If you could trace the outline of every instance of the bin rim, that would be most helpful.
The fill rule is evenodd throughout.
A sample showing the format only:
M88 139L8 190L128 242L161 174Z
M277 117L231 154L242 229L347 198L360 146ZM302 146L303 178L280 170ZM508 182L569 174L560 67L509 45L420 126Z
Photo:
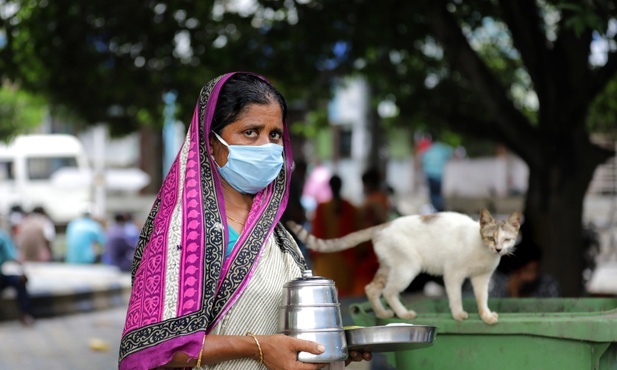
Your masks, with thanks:
M431 325L436 327L438 335L445 334L456 334L467 335L471 334L524 335L559 338L595 342L617 342L617 308L603 311L570 313L566 312L545 312L532 314L528 313L517 313L499 312L499 322L494 325L488 325L481 320L476 312L469 311L469 319L462 321L455 321L449 313L436 313L418 312L415 319L401 319L397 318L381 319L376 317L369 302L353 303L349 307L354 325L367 326L386 325L392 323L408 323L418 325ZM607 298L554 298L550 300L566 300L579 299L598 300ZM617 307L617 297L614 301ZM407 307L413 308L413 304ZM415 304L422 301L418 300Z

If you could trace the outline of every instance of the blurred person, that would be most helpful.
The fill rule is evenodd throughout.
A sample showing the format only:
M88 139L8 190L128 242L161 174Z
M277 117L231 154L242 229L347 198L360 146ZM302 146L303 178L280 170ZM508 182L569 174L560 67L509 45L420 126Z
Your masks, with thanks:
M17 248L8 234L0 229L0 292L6 288L11 287L15 289L17 293L17 301L20 312L20 321L27 326L31 326L34 322L31 312L31 306L30 297L27 288L28 279L23 270L23 263L18 257ZM4 274L2 268L4 263L9 261L14 261L22 268L22 272L18 275Z
M453 155L454 149L450 146L434 138L434 140L429 147L422 152L420 158L424 175L428 183L430 200L433 207L436 212L440 212L445 210L444 200L442 190L443 178L445 167L447 163Z
M143 229L135 256L132 287L119 353L119 370L139 370L159 368L184 368L230 370L287 369L317 370L327 365L298 362L298 352L324 353L323 344L278 333L278 315L284 284L301 276L306 266L299 248L280 222L288 199L293 158L287 121L287 106L282 95L263 77L247 72L233 72L213 79L201 90L185 140L162 185ZM371 359L370 353L350 351L347 362Z
M413 164L413 184L412 189L415 193L424 192L427 186L427 181L425 177L424 173L422 169L421 157L425 150L429 147L431 143L431 139L430 135L423 132L416 132L413 137L414 139L414 149Z
M106 236L105 249L103 255L103 262L117 267L124 272L130 272L132 267L132 263L135 251L137 241L130 225L131 221L127 219L125 214L119 213L114 216L114 222L106 231Z
M369 168L363 173L361 178L363 189L364 198L361 207L363 213L363 217L365 221L365 227L377 225L389 220L389 213L391 209L390 198L387 187L382 179L382 176L380 172L377 168Z
M48 216L43 207L37 206L30 213L25 216L19 225L17 235L15 240L22 257L24 261L43 262L47 262L53 260L52 244L56 236L55 226Z
M139 239L140 234L140 230L134 219L133 213L127 212L123 214L125 222L124 223L126 233L129 241L131 245L135 248Z
M387 217L390 221L397 218L403 216L403 214L400 210L397 204L397 195L396 191L393 187L386 183L385 189L388 199L389 208Z
M350 202L341 196L342 180L338 175L333 175L328 182L332 193L332 199L318 204L311 225L311 233L318 238L325 239L338 238L357 230L358 222L358 213L356 207ZM340 297L352 295L354 286L354 271L357 263L355 248L339 252L327 253L311 252L312 268L314 275L326 277L334 281Z
M363 188L364 198L359 208L360 216L360 223L359 228L366 228L388 222L391 209L389 195L385 189L385 185L382 179L382 175L377 168L371 167L364 172L361 177ZM357 295L364 294L364 287L371 282L377 271L379 264L371 242L366 242L356 248L356 255L357 263L354 272L354 286L352 294Z
M503 258L498 268L492 276L491 287L489 292L490 296L496 298L511 297L515 298L524 297L532 297L539 298L560 296L560 290L558 281L552 276L541 272L540 267L542 256L542 252L539 246L527 239L522 234L522 241L517 245L513 254Z
M331 199L332 195L330 187L328 183L329 180L332 175L331 171L323 163L318 162L316 166L309 171L308 170L308 175L304 184L301 201L309 214L309 219L312 219L312 216L317 204L325 202Z
M9 213L9 221L11 232L12 238L16 238L19 228L19 226L23 220L26 215L25 211L23 209L20 205L15 205L10 208Z
M105 233L102 224L91 217L90 213L86 212L81 216L71 221L67 224L66 235L66 243L67 249L66 251L65 262L79 264L89 264L99 262L105 245Z

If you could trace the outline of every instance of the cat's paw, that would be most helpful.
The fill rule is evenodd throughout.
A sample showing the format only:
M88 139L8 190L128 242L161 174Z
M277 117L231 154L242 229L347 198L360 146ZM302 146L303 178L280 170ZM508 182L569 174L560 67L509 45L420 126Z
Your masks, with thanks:
M452 315L455 320L459 321L466 320L469 316L467 312L465 311L461 311L459 312L452 312Z
M416 312L412 310L410 310L405 312L401 315L397 315L399 318L404 319L412 319L416 317Z
M493 325L497 323L498 321L498 314L495 312L490 312L487 314L483 314L481 317L484 322L489 325Z
M377 317L382 319L393 318L394 316L394 312L391 310L387 309L385 310L375 311L375 313Z

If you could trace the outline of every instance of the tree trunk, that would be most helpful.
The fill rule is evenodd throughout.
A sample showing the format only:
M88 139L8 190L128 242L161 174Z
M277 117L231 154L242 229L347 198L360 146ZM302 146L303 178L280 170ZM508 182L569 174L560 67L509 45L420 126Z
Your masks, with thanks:
M369 133L371 138L371 142L369 152L367 159L367 167L379 169L381 173L384 173L385 166L385 162L383 154L383 131L384 129L380 123L380 119L375 109L371 109L369 115Z
M529 186L525 206L525 220L526 232L525 237L530 238L543 250L542 271L556 277L560 284L560 291L563 296L576 297L584 294L583 280L584 256L582 233L582 220L584 199L595 168L609 157L609 153L590 143L585 135L570 134L569 140L559 140L559 144L544 143L543 155L530 165Z
M377 168L385 180L386 177L386 164L388 159L385 153L384 140L385 140L384 133L385 129L382 124L381 120L376 107L369 103L368 107L367 116L369 128L370 142L369 152L366 161L367 168ZM369 83L369 102L374 98L373 95L376 88Z
M579 296L583 293L582 278L583 264L582 231L581 218L583 207L584 194L569 185L565 185L563 189L548 189L548 195L545 191L541 173L556 172L552 165L548 164L537 171L530 171L529 185L525 208L526 238L530 238L543 250L542 270L553 276L559 281L561 294L565 296ZM585 181L579 178L572 178L573 182Z

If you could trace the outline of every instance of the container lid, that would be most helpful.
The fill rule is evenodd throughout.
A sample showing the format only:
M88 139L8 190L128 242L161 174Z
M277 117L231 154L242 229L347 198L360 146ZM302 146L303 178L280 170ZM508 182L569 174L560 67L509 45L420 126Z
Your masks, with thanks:
M284 287L306 286L310 286L321 285L319 286L328 285L334 285L334 281L320 276L312 276L312 270L304 270L301 277L295 279L285 283Z

